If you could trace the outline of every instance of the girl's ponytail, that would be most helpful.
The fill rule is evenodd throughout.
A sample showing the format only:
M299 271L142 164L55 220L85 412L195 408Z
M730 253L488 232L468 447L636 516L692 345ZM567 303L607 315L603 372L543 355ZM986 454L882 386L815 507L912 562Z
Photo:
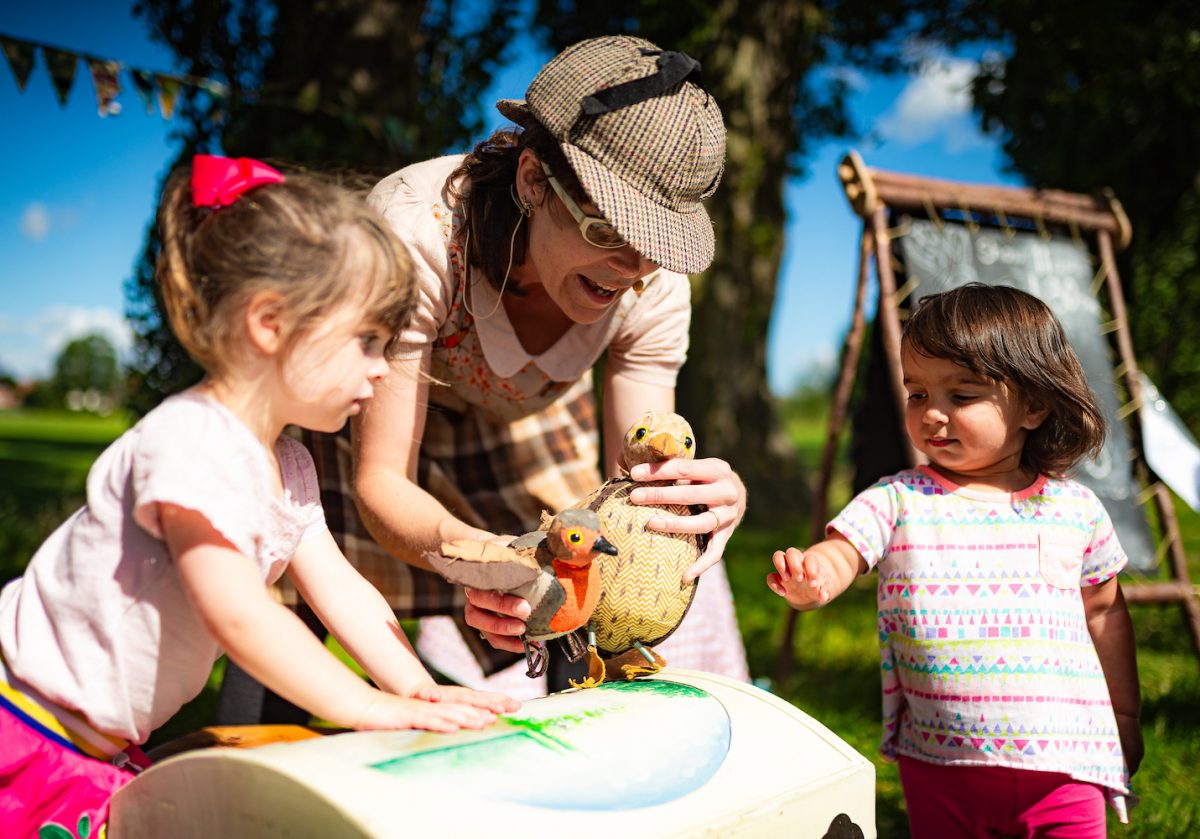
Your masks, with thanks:
M198 287L202 279L195 276L191 258L194 234L211 210L195 207L191 199L190 172L185 168L171 174L164 190L157 216L160 245L155 274L170 327L187 352L202 366L209 368L215 359L209 333L204 327L210 320L211 312Z

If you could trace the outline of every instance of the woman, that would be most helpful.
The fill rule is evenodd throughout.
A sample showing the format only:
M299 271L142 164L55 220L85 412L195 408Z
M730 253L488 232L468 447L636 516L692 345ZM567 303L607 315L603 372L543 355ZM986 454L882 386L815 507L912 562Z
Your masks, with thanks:
M558 511L601 484L591 368L605 354L602 400L605 472L616 474L623 432L642 411L673 409L676 374L685 358L690 314L689 273L705 269L713 256L713 230L700 201L715 191L723 168L725 131L718 106L699 84L699 63L635 37L590 39L565 50L538 72L523 101L501 100L497 108L520 127L498 131L470 154L417 163L382 180L370 198L413 253L422 289L418 311L402 338L408 349L348 435L311 441L323 482L323 500L331 528L348 556L403 615L457 615L461 635L447 617L422 620L418 649L435 670L473 686L517 652L529 605L516 597L471 591L462 616L463 594L426 569L421 556L445 540L519 534L535 528L542 510ZM706 505L708 513L692 517L660 516L655 530L712 533L709 548L687 577L707 571L687 620L659 649L671 664L748 677L724 568L714 567L746 507L745 487L725 461L705 459L662 464L654 477L682 481L675 486L641 489L639 502ZM488 685L520 697L546 691L546 685L527 679L521 663ZM550 689L566 686L553 650Z

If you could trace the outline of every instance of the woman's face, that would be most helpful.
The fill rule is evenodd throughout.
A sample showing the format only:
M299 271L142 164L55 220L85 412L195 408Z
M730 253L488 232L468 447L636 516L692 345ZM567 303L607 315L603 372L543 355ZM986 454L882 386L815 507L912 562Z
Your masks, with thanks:
M644 258L630 246L618 248L600 248L584 239L578 224L541 173L541 161L529 150L522 153L517 178L519 194L533 204L533 212L529 219L529 246L526 258L518 276L524 290L536 295L538 286L571 321L583 324L596 322L637 282L658 268L656 264ZM577 205L586 215L600 217L600 211L588 200Z

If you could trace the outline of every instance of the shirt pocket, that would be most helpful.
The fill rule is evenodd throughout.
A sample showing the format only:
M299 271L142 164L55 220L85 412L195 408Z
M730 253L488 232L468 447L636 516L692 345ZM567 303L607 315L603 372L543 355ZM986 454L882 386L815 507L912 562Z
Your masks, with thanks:
M1044 581L1055 588L1064 589L1080 589L1084 549L1078 542L1065 538L1039 534L1038 557L1040 574Z

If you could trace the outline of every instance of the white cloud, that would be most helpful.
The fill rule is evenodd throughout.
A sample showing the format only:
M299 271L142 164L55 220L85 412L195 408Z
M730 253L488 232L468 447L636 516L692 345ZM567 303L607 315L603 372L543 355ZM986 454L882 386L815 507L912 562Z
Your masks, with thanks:
M50 214L46 206L40 202L33 202L26 206L21 216L20 223L20 228L23 235L32 241L39 242L47 236L50 230L51 224Z
M58 306L46 309L32 317L26 318L0 316L0 368L20 379L39 379L48 376L59 353L69 341L93 333L104 335L113 345L120 360L128 359L132 344L132 332L122 313L108 308L85 308Z
M943 57L928 59L921 64L918 74L908 82L891 108L881 116L876 126L876 132L883 140L893 140L906 146L915 146L940 138L947 152L953 153L988 142L973 121L970 84L978 71L977 62L957 58Z

